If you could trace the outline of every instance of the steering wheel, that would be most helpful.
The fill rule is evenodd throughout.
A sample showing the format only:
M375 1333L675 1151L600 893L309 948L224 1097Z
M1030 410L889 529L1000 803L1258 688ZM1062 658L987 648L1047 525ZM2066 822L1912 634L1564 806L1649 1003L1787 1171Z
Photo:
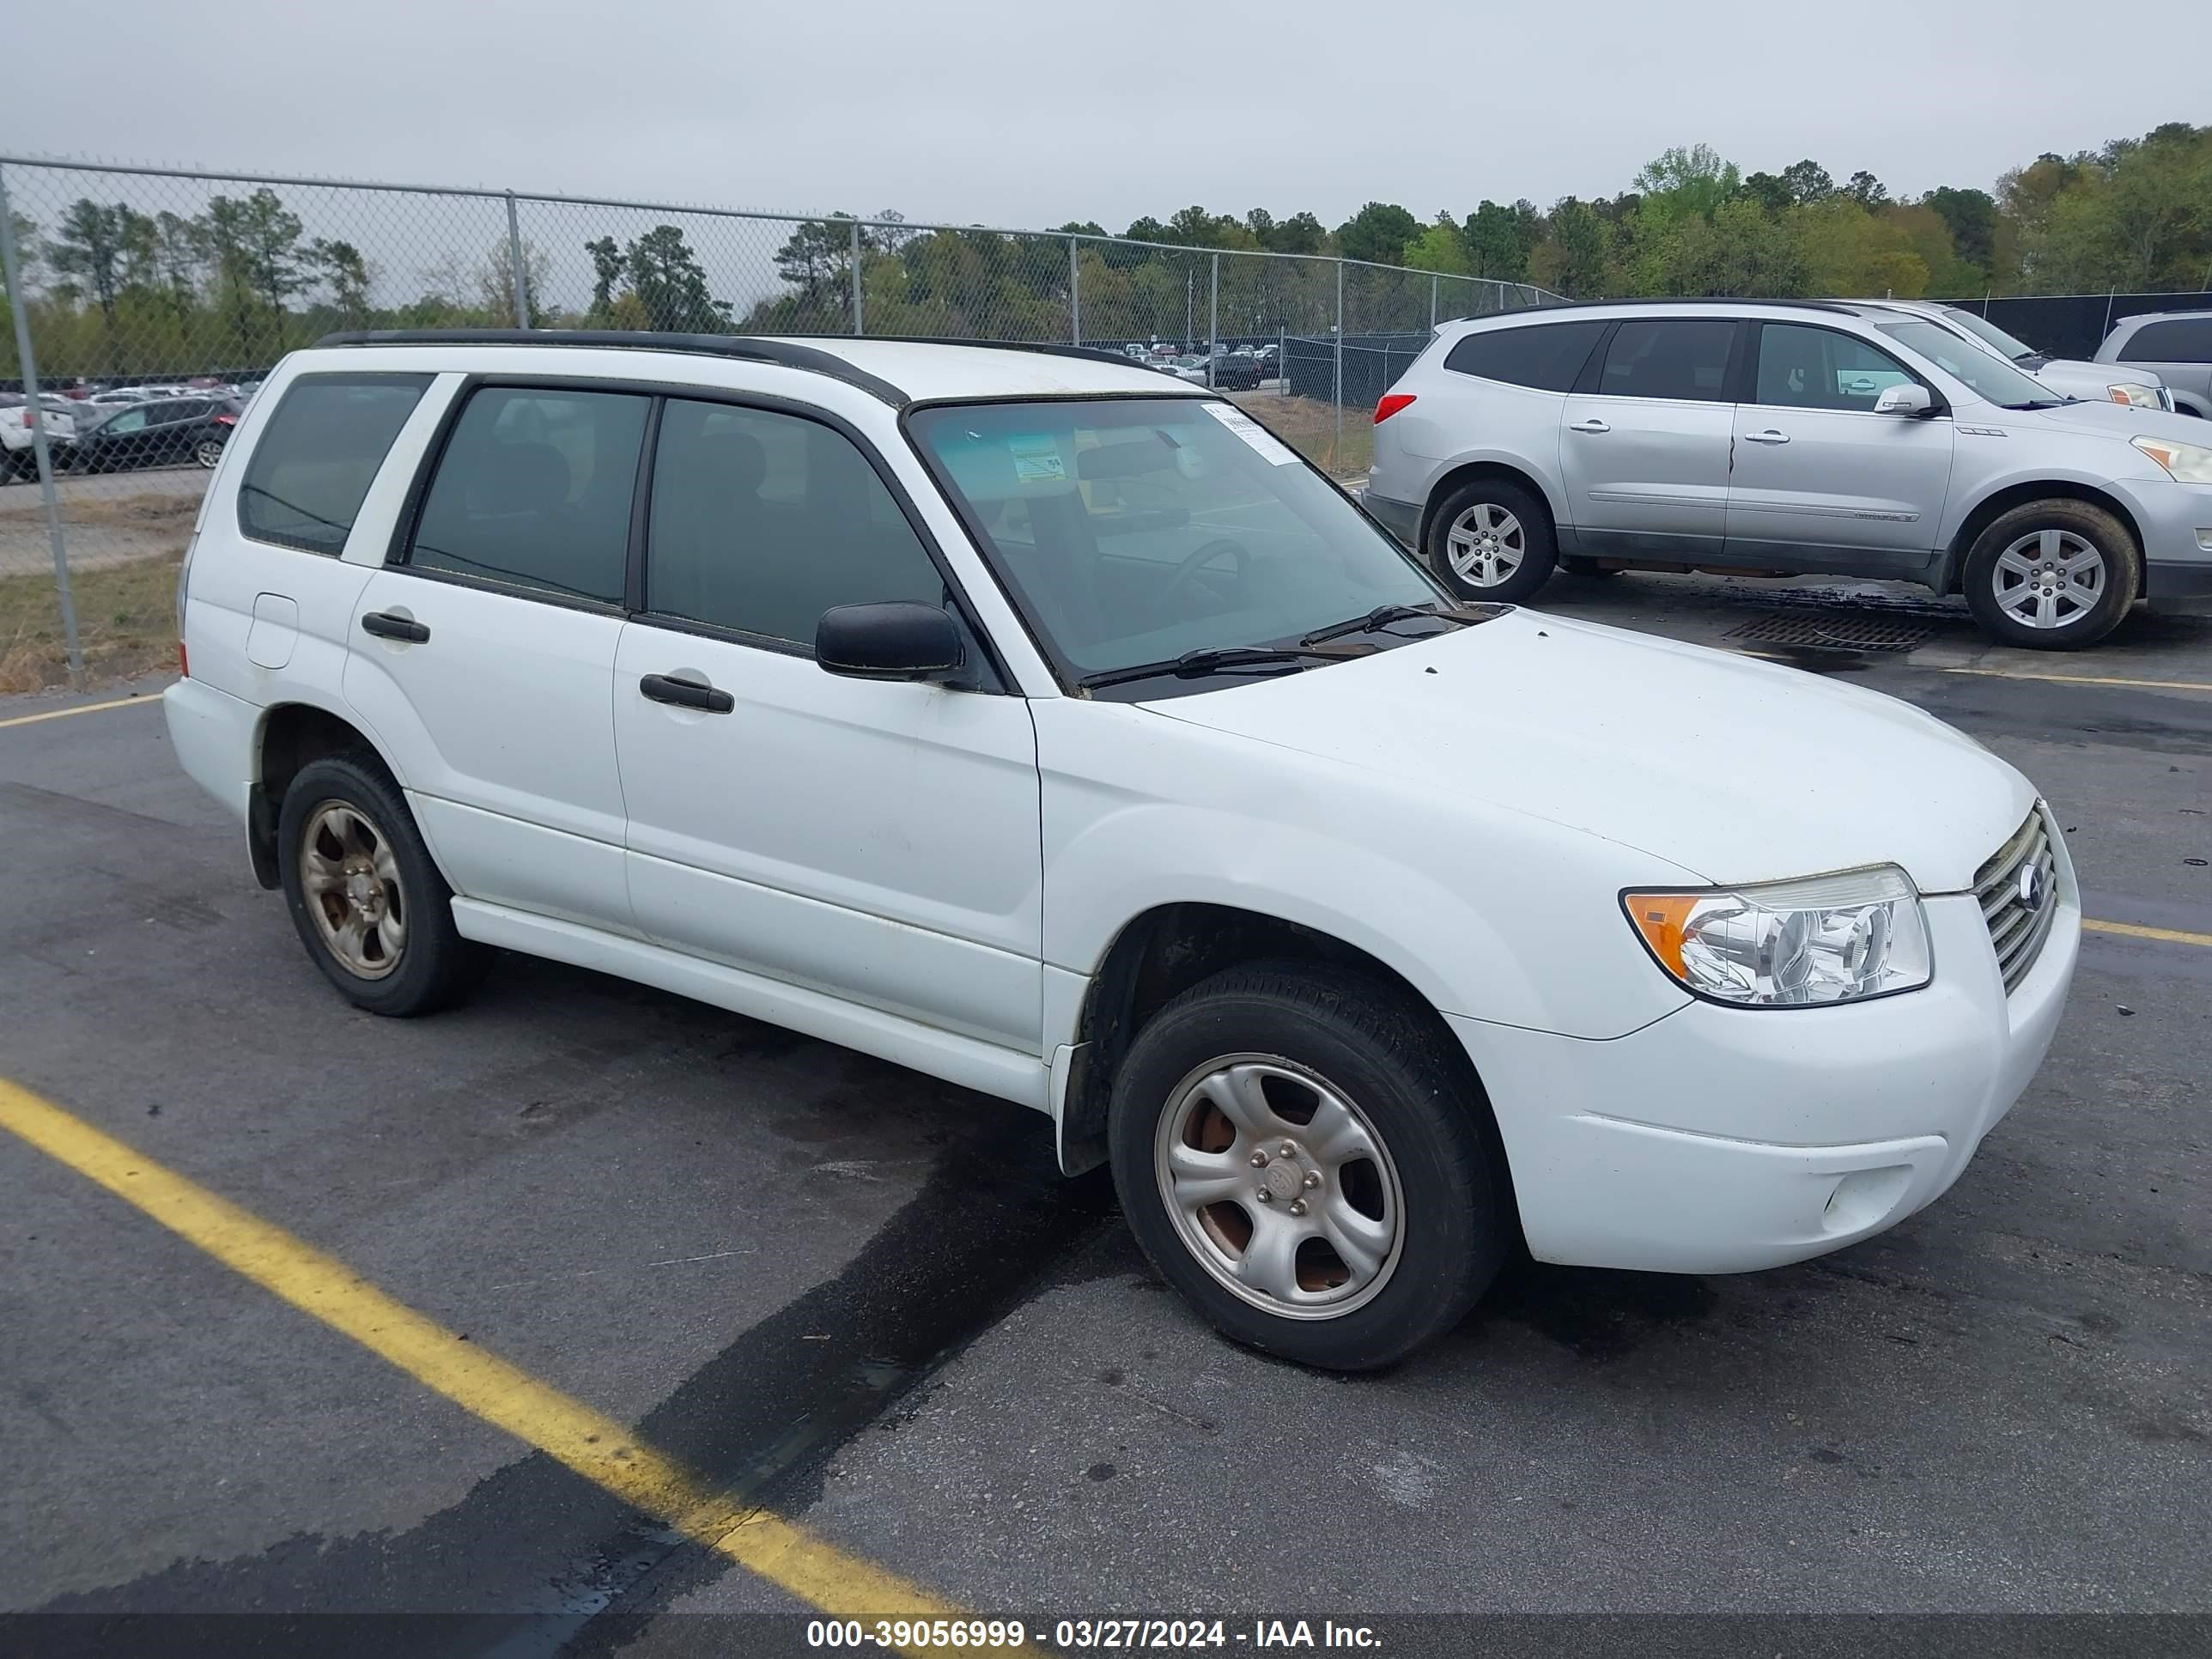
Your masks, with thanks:
M1200 568L1225 553L1234 556L1237 576L1241 579L1249 562L1249 555L1240 543L1226 538L1217 538L1204 544L1184 559L1160 592L1158 601L1164 606L1176 598Z

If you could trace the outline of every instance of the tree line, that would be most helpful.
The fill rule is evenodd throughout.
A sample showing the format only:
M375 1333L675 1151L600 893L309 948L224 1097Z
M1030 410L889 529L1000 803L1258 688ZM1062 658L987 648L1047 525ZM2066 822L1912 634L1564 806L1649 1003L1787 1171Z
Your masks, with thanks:
M1135 221L1114 241L1097 222L1069 222L1050 236L911 228L888 210L864 226L842 213L796 225L745 295L721 295L682 225L585 240L568 269L591 271L589 291L557 295L554 261L538 244L498 239L473 254L457 251L404 280L413 298L360 243L313 235L274 188L212 197L200 213L182 215L80 198L46 226L17 216L16 239L30 268L31 318L45 372L58 377L177 373L190 366L253 368L333 329L513 324L518 278L531 325L726 331L839 332L853 326L855 253L866 331L1018 339L1066 338L1079 320L1085 338L1202 340L1212 309L1223 335L1325 334L1336 320L1336 268L1316 260L1219 259L1192 255L1133 245L1336 257L1369 263L1345 268L1345 321L1350 331L1425 328L1431 302L1449 316L1479 307L1484 296L1445 277L1533 284L1570 296L1973 295L2212 288L2212 129L2176 123L2067 157L2050 153L2005 173L1990 191L1955 185L1896 198L1869 172L1837 179L1815 161L1748 174L1705 145L1667 149L1611 198L1480 203L1462 218L1372 201L1332 229L1312 212L1218 214L1197 206ZM14 372L12 326L0 329L0 373ZM756 222L719 220L714 234L754 236Z

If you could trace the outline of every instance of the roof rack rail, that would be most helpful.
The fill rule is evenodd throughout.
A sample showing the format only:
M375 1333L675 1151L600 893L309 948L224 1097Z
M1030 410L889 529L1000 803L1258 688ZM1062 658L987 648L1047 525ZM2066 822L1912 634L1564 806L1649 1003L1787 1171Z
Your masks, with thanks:
M1127 354L1107 348L1062 343L1000 341L951 337L911 335L796 334L786 337L845 341L859 339L875 342L956 346L1029 352L1111 363L1124 367L1136 366Z
M546 329L463 328L349 331L328 334L314 343L319 347L479 344L602 347L696 354L771 363L822 374L852 386L896 408L911 400L904 390L819 348L759 337L637 331Z
M1702 305L1765 307L1822 311L1854 315L1848 305L1832 301L1772 297L1705 296L1691 296L1559 301L1514 307L1507 311L1482 313L1451 320L1513 319L1531 313L1634 306L1698 306Z

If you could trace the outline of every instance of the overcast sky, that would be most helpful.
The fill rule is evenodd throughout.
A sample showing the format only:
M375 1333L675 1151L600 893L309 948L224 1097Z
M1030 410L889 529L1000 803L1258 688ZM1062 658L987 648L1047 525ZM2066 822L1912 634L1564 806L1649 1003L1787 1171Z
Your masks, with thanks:
M21 3L7 7L0 150L811 210L900 209L911 219L1028 226L1096 219L1110 229L1194 202L1219 211L1311 210L1333 226L1371 198L1462 216L1480 199L1613 194L1663 147L1706 142L1751 172L1812 156L1839 179L1864 167L1899 195L1944 184L1982 185L2043 150L2074 151L2168 120L2212 121L2212 6L2185 3L2133 11L2068 0L1812 9L1780 0L1666 6L1614 1L1117 0L1072 7L1031 0L240 0L85 4Z

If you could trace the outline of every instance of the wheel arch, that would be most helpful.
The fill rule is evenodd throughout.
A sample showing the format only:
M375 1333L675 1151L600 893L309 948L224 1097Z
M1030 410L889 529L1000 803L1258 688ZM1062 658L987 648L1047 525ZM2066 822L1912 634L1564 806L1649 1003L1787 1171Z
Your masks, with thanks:
M1556 541L1560 525L1567 521L1559 500L1542 480L1522 465L1503 459L1485 457L1459 462L1436 478L1425 499L1416 536L1416 551L1425 551L1428 534L1440 506L1449 495L1467 483L1486 478L1510 483L1527 491L1541 504L1550 521L1548 527Z
M1258 911L1211 902L1176 901L1157 904L1125 922L1109 945L1085 992L1074 1033L1073 1055L1057 1115L1060 1165L1071 1176L1096 1167L1105 1160L1107 1110L1115 1077L1133 1040L1153 1014L1180 993L1229 968L1262 961L1324 965L1377 984L1431 1023L1483 1133L1488 1138L1510 1198L1510 1175L1486 1091L1471 1058L1436 1006L1406 975L1373 952L1322 929Z
M2078 501L2108 513L2118 520L2135 542L2139 560L2142 556L2143 537L2136 517L2119 498L2095 484L2071 479L2042 478L2007 484L1981 499L1966 514L1948 547L1938 593L1960 592L1965 564L1976 541L1997 518L2016 507L2040 500L2063 499Z
M315 760L343 752L366 755L397 782L397 775L368 735L349 719L319 704L297 701L272 704L264 711L255 740L254 774L249 797L248 824L249 850L256 877L264 889L277 888L276 824L284 794L299 771Z

